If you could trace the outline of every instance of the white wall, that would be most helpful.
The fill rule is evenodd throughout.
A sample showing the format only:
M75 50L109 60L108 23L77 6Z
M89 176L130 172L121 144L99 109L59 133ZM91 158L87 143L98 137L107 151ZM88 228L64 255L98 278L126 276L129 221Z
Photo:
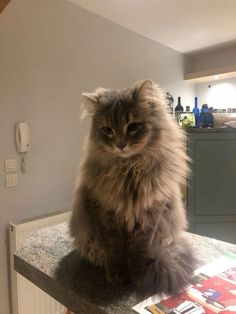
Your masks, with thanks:
M231 79L223 80L218 80L207 83L203 83L199 84L196 85L196 96L198 96L199 100L199 105L206 103L211 107L222 109L232 108L236 108L236 78Z
M0 291L0 314L9 314L8 293L7 256L6 228L9 221L69 208L71 204L74 175L76 164L81 155L82 142L88 127L88 123L78 121L80 97L82 91L92 91L96 86L113 87L125 87L140 79L150 77L158 82L176 98L181 95L184 103L193 102L194 86L183 82L183 69L186 58L179 53L105 20L64 0L13 0L0 16L0 155ZM15 150L13 133L14 123L19 120L28 122L32 133L32 147L27 156L27 171L24 175L18 170L19 187L5 189L3 163L4 159L17 158L19 167L20 159Z

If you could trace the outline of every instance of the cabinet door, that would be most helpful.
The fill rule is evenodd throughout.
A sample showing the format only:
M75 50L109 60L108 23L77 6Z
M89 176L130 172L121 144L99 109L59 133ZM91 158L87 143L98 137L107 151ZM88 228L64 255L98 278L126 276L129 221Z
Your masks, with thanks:
M189 153L192 158L192 173L189 181L188 194L188 211L191 231L207 236L211 235L225 240L227 237L227 231L229 231L229 238L236 241L236 132L228 133L206 133L195 133L189 134Z

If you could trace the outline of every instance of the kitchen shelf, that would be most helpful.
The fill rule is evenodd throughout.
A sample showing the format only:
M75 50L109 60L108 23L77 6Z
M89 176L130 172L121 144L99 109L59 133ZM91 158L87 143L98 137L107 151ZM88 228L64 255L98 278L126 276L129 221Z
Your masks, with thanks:
M236 77L236 65L231 65L233 66L222 67L220 68L207 70L203 71L195 72L187 74L184 75L184 80L189 81L195 83L199 83L212 81L216 80L225 79Z

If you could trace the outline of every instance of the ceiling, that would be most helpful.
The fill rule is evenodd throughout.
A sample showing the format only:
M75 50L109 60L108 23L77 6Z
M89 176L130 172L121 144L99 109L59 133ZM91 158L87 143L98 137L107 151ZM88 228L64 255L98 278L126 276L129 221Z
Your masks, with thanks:
M88 10L113 22L153 40L170 47L182 53L188 53L208 47L223 45L236 40L236 0L69 0Z

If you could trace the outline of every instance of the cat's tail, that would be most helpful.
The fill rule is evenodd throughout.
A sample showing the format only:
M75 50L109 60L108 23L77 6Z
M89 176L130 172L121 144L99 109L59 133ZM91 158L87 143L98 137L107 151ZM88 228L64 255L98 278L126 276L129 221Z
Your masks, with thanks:
M185 238L181 238L162 248L155 248L155 252L149 252L142 250L137 250L130 253L130 270L133 283L139 288L140 293L147 295L151 295L157 293L163 293L169 295L175 295L182 291L185 287L191 283L194 271L197 265L197 260L194 256L191 246Z

